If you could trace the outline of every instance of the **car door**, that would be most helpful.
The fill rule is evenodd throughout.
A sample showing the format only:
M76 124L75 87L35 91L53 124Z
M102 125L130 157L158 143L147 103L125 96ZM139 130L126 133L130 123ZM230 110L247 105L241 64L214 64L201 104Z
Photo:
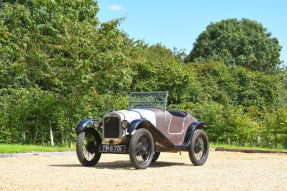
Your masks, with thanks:
M185 118L184 117L180 117L171 115L171 117L167 132L168 132L169 135L175 135L182 134L184 131L184 122Z

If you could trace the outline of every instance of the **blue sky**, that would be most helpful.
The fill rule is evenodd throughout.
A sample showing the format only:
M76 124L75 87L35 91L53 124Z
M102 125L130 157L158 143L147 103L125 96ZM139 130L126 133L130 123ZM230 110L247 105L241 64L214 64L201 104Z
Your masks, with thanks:
M173 49L175 46L178 50L186 48L186 53L189 54L198 35L205 30L208 25L212 22L218 22L224 19L236 18L239 20L246 18L259 22L272 33L272 37L278 38L279 42L282 47L280 59L287 63L287 0L239 0L203 0L199 1L189 0L143 0L97 0L100 10L97 15L101 23L116 18L127 16L126 20L119 27L129 34L130 38L139 39L143 39L151 45L160 42L168 48Z

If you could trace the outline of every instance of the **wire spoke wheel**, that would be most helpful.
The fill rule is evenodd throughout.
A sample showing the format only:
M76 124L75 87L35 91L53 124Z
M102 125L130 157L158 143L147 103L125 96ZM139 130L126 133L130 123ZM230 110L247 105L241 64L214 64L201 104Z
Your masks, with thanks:
M149 157L150 153L150 148L151 148L149 140L147 136L146 135L142 135L139 139L137 143L136 152L136 157L139 163L142 165L146 162Z
M96 150L96 141L95 137L91 134L87 134L84 138L83 147L83 152L84 156L87 161L92 161L93 157L94 158Z
M204 164L206 162L209 152L209 142L208 138L206 134L202 129L199 129L195 131L193 135L192 140L189 147L189 156L191 161L195 166L199 166Z
M203 138L200 134L196 139L195 142L195 147L194 145L195 149L194 147L195 154L195 158L198 160L201 160L204 155L204 143Z
M76 151L77 149L77 154L78 158L82 165L87 166L92 166L96 165L100 158L101 154L101 153L98 152L99 145L101 144L101 139L98 133L95 129L91 128L85 128L79 135L77 141L77 146Z
M148 130L144 129L139 129L141 130L137 130L132 137L130 143L130 147L129 153L131 162L133 166L137 169L143 169L147 168L150 164L152 160L153 156L154 148L153 140L152 136Z

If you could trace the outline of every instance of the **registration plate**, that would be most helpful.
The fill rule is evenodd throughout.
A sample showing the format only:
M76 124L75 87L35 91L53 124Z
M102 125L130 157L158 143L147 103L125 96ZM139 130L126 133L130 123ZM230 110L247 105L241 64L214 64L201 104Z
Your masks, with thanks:
M107 145L100 145L99 150L99 152L108 152L121 153L125 153L126 147L126 145L109 145L111 146Z

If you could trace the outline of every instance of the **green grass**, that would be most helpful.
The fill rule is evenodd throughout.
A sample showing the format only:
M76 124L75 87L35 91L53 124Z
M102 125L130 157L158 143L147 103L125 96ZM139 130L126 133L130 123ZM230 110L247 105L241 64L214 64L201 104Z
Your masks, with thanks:
M73 151L76 149L76 145L74 142L72 150L67 146L69 145L57 145L53 147L52 146L48 146L30 145L10 144L0 144L0 153L5 154L21 153L32 152L58 152L69 151Z
M267 150L282 151L287 151L287 149L281 148L273 148L269 149L271 148L259 147L255 147L245 146L245 147L233 145L229 145L221 143L218 143L210 142L209 145L210 148L215 147L233 148L237 148L252 149L256 149Z
M32 152L56 152L71 151L75 151L76 149L76 145L77 144L73 143L73 148L71 149L67 146L69 145L57 145L53 147L49 146L29 145L31 144L26 145L16 144L0 144L0 153L5 154L21 153ZM251 147L245 146L247 147L242 147L234 145L226 145L228 144L210 142L209 147L216 147L233 148L237 148L256 149L270 150L281 151L287 151L287 149L281 148L276 148L278 149L272 148L273 149L268 148L256 147Z

